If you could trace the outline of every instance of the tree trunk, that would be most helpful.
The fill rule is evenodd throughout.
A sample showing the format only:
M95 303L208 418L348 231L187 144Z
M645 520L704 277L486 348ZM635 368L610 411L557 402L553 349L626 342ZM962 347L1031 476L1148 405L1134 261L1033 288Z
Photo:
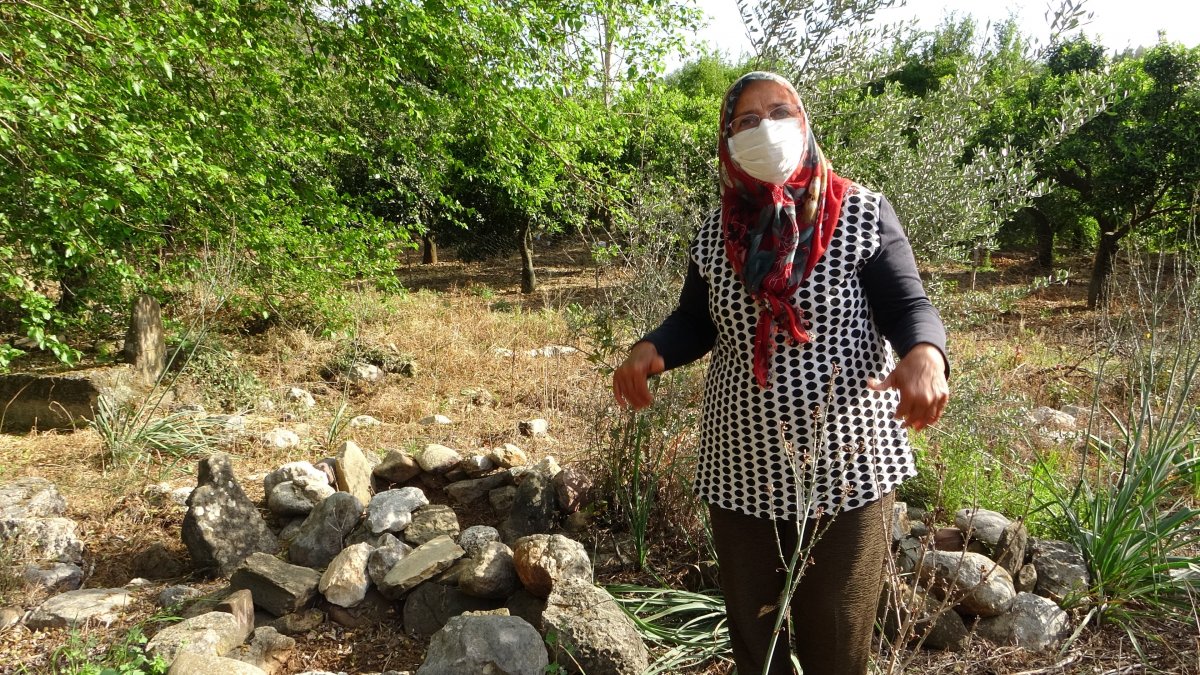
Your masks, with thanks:
M1029 212L1035 224L1037 257L1038 265L1044 270L1052 270L1055 262L1054 244L1055 240L1055 233L1053 225L1045 213L1038 209L1032 207Z
M436 264L438 260L437 244L432 234L427 232L422 235L422 244L423 248L422 257L422 264Z
M521 287L522 293L526 294L533 293L536 289L536 277L533 262L533 256L531 246L531 228L528 222L522 226L520 233L520 248L522 264L522 280Z
M1088 309L1095 309L1107 300L1108 290L1108 281L1115 264L1115 257L1120 239L1120 235L1115 226L1110 227L1111 223L1101 221L1102 231L1097 250L1094 258L1091 276L1089 283L1087 305Z

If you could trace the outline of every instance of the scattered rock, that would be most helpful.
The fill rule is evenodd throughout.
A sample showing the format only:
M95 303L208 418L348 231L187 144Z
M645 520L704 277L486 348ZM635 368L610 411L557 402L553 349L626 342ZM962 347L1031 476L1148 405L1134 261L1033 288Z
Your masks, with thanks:
M1076 427L1076 419L1069 414L1049 407L1041 406L1029 412L1026 416L1026 420L1029 425L1041 429L1055 431L1073 431Z
M262 434L260 438L261 443L267 447L277 450L285 450L297 448L301 445L301 440L299 436L296 432L286 428L278 427Z
M390 450L381 463L373 469L373 474L379 478L394 483L403 483L420 474L421 468L417 461L407 453L401 450Z
M347 492L336 492L316 506L305 520L289 547L288 556L293 563L312 568L324 568L344 548L344 539L358 524L362 511L362 504L355 496Z
M528 464L528 457L522 449L512 443L507 443L502 446L496 447L491 449L488 454L489 458L500 468L508 469L517 466L523 466Z
M424 662L417 671L418 675L459 675L465 673L505 673L511 675L543 675L549 663L542 637L530 624L519 617L503 616L458 616L449 620L443 628L433 635Z
M343 549L332 561L320 579L319 590L330 603L343 607L353 607L363 600L371 584L367 569L368 559L374 549L369 544L361 543Z
M429 500L421 489L414 487L405 487L378 493L371 499L367 509L366 523L371 533L400 532L407 528L412 521L412 512L428 505Z
M198 485L189 498L188 503L189 508L182 525L182 538L190 554L193 568L199 571L214 572L222 576L227 575L248 556L256 552L274 553L278 546L278 541L235 479L229 456L224 453L216 453L199 462Z
M1009 610L1016 596L1011 577L1006 570L979 553L931 551L926 553L922 566L922 580L938 598L944 599L948 597L963 611L969 614L986 617L999 615Z
M347 374L347 378L351 383L360 385L376 383L384 379L385 373L381 368L373 364L367 363L357 363L350 368Z
M568 578L555 585L542 616L545 628L556 635L554 661L568 673L608 673L616 675L639 675L649 668L649 654L631 619L604 590L594 586L588 579Z
M224 612L212 611L163 628L146 644L145 651L150 656L160 656L168 663L175 661L182 653L191 653L218 656L224 655L243 642L250 634L250 630L231 614Z
M131 593L125 589L85 589L70 591L51 597L39 606L26 621L25 625L32 630L79 625L92 622L107 626L116 620L122 611L132 600Z
M415 512L411 523L404 532L404 537L411 543L419 546L440 536L457 537L460 531L457 516L451 507L443 505L428 505Z
M514 562L520 581L531 594L540 597L548 597L555 586L570 578L584 579L590 583L592 576L592 566L583 545L560 535L539 534L525 537L516 542Z
M458 452L451 448L438 444L428 444L417 458L418 463L423 471L434 474L445 474L461 462L462 458Z
M253 630L249 643L239 646L229 653L228 657L255 667L270 675L275 675L285 672L288 660L296 645L295 640L282 634L273 627L265 626ZM223 675L229 671L214 671Z
M422 418L419 423L426 426L437 425L449 425L453 423L449 417L441 414L436 414Z
M24 615L22 611L11 607L0 607L0 633L8 628L19 623Z
M406 597L404 602L402 623L406 631L421 636L430 636L442 628L450 618L460 615L466 611L489 610L500 606L499 602L466 595L456 588L432 582L425 582L415 587Z
M0 431L20 433L35 429L72 429L86 424L100 407L102 398L117 407L144 394L145 386L139 379L135 370L123 364L118 366L73 370L60 375L23 374L0 374L0 399L3 403L3 413L0 417Z
M301 388L294 387L290 388L286 396L287 400L298 405L300 408L310 409L315 407L316 403L315 399L311 393Z
M352 428L369 428L382 426L382 422L378 419L372 416L363 414L356 416L350 420L348 424Z
M981 541L989 547L994 547L998 544L1001 534L1011 523L1010 519L997 512L979 508L968 508L957 511L955 515L955 524L958 529L967 534L967 538Z
M1039 652L1054 646L1069 632L1068 615L1052 601L1043 597L1029 593L1019 593L1010 611L998 616L980 619L976 626L976 632L998 645L1016 646L1032 652Z
M21 574L24 581L31 586L44 589L50 592L61 592L79 589L83 581L83 571L78 565L71 563L52 562L52 563L27 564Z
M541 436L546 434L548 430L548 421L541 418L535 418L533 419L520 421L518 424L518 429L521 434L525 436Z
M60 516L66 512L66 502L53 483L46 479L38 477L28 477L19 479L0 485L0 520L19 519L46 518Z
M485 546L489 543L499 541L500 539L500 533L495 528L484 525L474 525L463 530L458 540L459 544L464 550L468 556L473 557Z
M353 495L358 499L359 503L364 505L370 502L373 491L371 478L372 474L372 467L360 447L354 441L348 440L342 443L334 464L338 489Z
M1031 562L1037 571L1036 593L1057 603L1062 603L1072 596L1086 591L1091 581L1083 558L1078 548L1068 542L1053 540L1036 540L1031 547Z
M505 599L521 585L514 566L512 549L497 540L484 545L471 559L468 565L458 574L458 584L463 592L476 597L496 599Z
M208 654L185 652L179 654L174 660L167 675L266 675L265 671L251 664L235 659Z

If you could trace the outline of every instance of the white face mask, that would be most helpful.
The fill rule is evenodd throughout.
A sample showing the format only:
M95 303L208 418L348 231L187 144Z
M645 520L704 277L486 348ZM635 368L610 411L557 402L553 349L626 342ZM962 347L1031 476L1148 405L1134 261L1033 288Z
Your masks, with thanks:
M763 120L757 127L731 136L728 140L728 146L732 160L744 171L751 176L766 183L781 185L795 172L806 152L806 144L799 118L790 118L782 120Z

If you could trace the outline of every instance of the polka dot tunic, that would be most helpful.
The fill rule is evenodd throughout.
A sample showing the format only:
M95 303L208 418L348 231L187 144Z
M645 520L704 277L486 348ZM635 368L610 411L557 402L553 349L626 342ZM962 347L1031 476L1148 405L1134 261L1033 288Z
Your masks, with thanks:
M906 432L893 415L899 399L896 391L876 392L867 388L867 378L883 379L894 368L893 343L902 355L918 342L932 343L945 353L945 335L940 320L923 292L911 250L890 205L879 194L857 186L844 198L841 219L825 254L793 297L810 322L811 342L796 345L777 334L770 368L771 388L761 389L753 377L753 342L758 310L726 256L718 211L702 227L691 248L691 265L679 308L649 336L670 368L691 361L711 349L712 356L706 381L694 490L709 504L754 516L784 518L849 510L879 499L916 472Z

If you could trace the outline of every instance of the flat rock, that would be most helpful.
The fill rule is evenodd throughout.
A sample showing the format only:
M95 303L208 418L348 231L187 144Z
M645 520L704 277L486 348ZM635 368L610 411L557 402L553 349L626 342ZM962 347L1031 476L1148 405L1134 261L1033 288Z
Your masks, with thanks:
M979 508L968 508L957 511L954 518L956 527L967 534L967 538L981 541L989 547L995 547L998 543L1001 535L1006 527L1010 525L1012 521L1002 514L997 512Z
M66 512L66 502L52 482L40 477L28 477L14 480L0 485L0 520L34 518L44 518L60 516Z
M429 500L421 489L416 487L405 487L381 492L373 497L367 507L366 523L371 533L400 532L407 528L412 521L413 511L428 505Z
M207 654L185 652L178 655L167 672L167 675L268 675L265 671L251 664L235 659Z
M506 544L495 541L483 545L472 557L457 576L459 588L465 593L482 598L505 599L521 586L513 561L513 552Z
M451 507L443 505L428 505L414 512L411 524L404 530L404 537L411 543L418 546L441 536L458 537L460 530L457 516Z
M316 595L321 575L315 570L285 562L271 555L257 553L249 556L230 578L230 589L248 589L252 594L256 605L277 616L293 613L307 605Z
M23 518L0 520L0 550L4 551L6 557L13 561L78 563L82 562L84 544L78 537L76 523L71 519L58 517L46 518Z
M78 565L71 563L50 562L50 563L26 564L21 576L28 585L54 593L79 589L83 583L83 571Z
M1068 615L1051 600L1031 593L1019 593L1010 611L998 616L980 619L976 626L976 632L997 645L1019 647L1032 652L1044 651L1058 643L1069 631Z
M490 491L505 484L509 481L509 476L504 473L484 477L453 482L446 486L445 490L450 499L456 503L466 505L470 505L480 501L487 497Z
M465 553L450 537L443 535L419 546L401 560L386 574L380 589L383 594L390 598L398 598L422 582L430 579L448 568Z
M466 595L456 588L433 582L425 582L415 587L404 599L403 614L403 625L406 631L421 636L430 636L442 628L449 619L469 611L492 610L501 606L500 602Z
M106 626L116 621L124 609L133 600L130 591L123 589L84 589L67 592L51 597L39 606L25 622L26 626L34 630L50 628L82 625L92 622Z
M146 653L151 656L160 656L168 663L173 662L182 653L192 653L216 656L222 656L244 641L249 635L250 629L231 614L219 611L214 611L190 618L164 628L152 637L146 645Z
M0 432L21 433L34 429L70 429L86 425L93 418L102 398L117 407L143 394L146 388L135 369L126 363L115 366L73 370L68 373L55 375L25 374L0 374L0 401L4 402L3 413L0 417Z

